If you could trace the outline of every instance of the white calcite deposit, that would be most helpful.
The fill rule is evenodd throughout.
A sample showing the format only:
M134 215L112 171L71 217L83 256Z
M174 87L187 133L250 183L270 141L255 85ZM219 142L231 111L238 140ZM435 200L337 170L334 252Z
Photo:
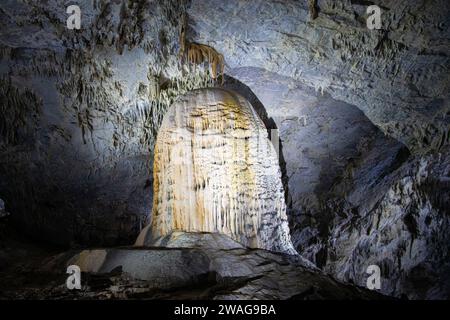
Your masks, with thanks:
M280 169L276 151L268 138L267 130L249 102L239 95L223 89L203 89L193 91L183 96L171 106L165 116L157 137L154 162L154 198L151 223L142 233L136 244L148 244L175 231L222 233L243 244L250 247L290 253L295 254L290 238Z

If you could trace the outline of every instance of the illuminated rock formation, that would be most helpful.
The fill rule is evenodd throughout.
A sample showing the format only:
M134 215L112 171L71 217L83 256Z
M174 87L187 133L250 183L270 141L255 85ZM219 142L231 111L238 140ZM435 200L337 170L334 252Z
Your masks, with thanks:
M165 116L157 138L154 160L154 198L151 224L143 231L137 241L136 245L149 244L175 231L222 233L249 247L260 248L276 251L295 253L290 239L280 171L277 155L267 136L266 128L247 100L237 94L221 89L204 89L193 91L182 97L172 105Z

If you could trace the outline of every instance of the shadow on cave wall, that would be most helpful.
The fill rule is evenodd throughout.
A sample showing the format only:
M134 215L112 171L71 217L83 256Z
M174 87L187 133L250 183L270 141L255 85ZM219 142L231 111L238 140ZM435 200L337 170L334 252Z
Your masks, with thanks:
M265 107L262 103L249 87L240 81L228 75L224 74L224 81L223 88L231 90L241 95L250 102L252 106L257 113L260 118L263 122L267 130L268 136L269 141L270 139L270 130L278 128L273 118L269 117ZM292 205L291 197L289 191L288 179L285 158L283 152L283 147L281 139L279 137L279 163L281 170L282 178L282 182L284 191L285 203L289 209Z

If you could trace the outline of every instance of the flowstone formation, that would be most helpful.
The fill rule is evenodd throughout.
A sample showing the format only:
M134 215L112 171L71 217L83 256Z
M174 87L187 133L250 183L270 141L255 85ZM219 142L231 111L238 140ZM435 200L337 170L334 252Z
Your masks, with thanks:
M146 228L138 239L137 244L150 244L162 237L170 235L174 231L223 233L245 246L295 254L289 234L281 175L277 154L268 137L266 128L248 101L233 92L220 89L200 89L188 93L172 105L165 116L159 132L155 148L154 169L154 197L151 224Z

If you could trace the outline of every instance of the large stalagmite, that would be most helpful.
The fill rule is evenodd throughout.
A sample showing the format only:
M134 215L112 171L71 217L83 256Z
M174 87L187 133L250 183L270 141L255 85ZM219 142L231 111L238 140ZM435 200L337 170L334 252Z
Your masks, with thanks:
M152 222L143 231L135 244L151 244L174 231L223 233L246 246L284 252L295 253L290 239L281 180L281 173L276 152L268 139L266 128L248 101L235 93L221 89L203 89L190 92L173 104L166 114L158 134L155 150L154 167L154 198L152 216Z

